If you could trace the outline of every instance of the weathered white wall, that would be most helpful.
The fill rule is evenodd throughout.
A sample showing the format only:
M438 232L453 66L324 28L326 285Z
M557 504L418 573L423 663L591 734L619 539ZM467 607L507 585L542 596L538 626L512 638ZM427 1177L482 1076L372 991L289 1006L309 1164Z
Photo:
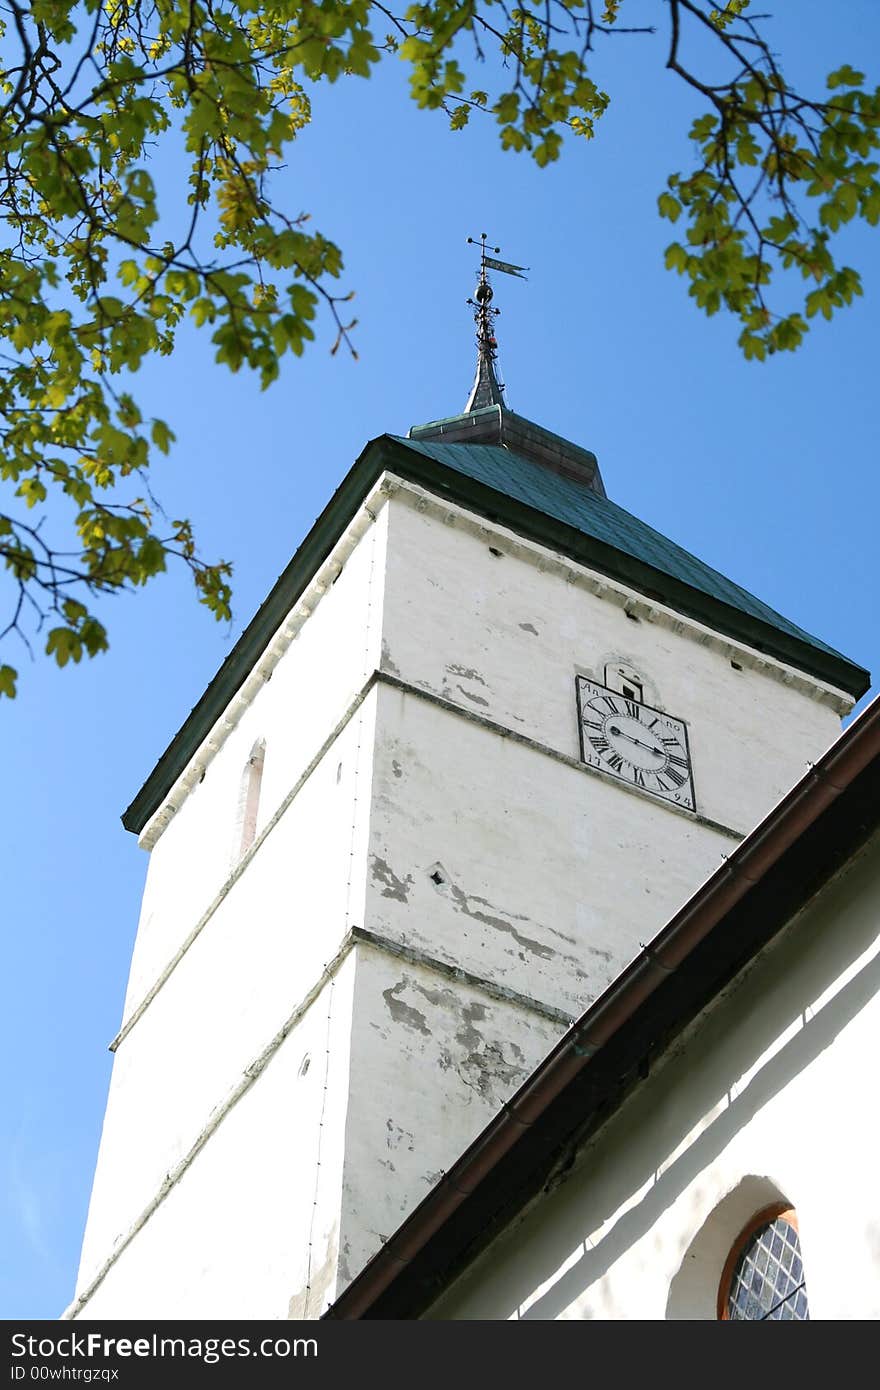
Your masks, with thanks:
M205 759L205 779L179 783L170 820L161 812L144 838L154 845L117 1051L78 1284L81 1295L109 1260L114 1263L84 1313L143 1317L161 1305L197 1317L213 1305L255 1317L302 1305L303 1271L276 1246L271 1278L252 1286L253 1238L241 1232L248 1203L297 1205L295 1240L313 1200L305 1178L288 1191L284 1165L294 1124L312 1155L318 1121L309 1107L276 1118L269 1099L293 1065L292 1034L244 1098L225 1110L260 1053L310 1000L326 967L356 928L373 944L353 946L350 1021L352 1073L335 1072L333 1152L320 1285L307 1308L310 1315L337 1290L336 1247L341 1240L341 1278L352 1276L543 1055L571 1017L597 995L837 731L837 715L803 679L790 686L755 667L735 672L727 655L683 623L628 619L620 594L513 537L392 483L390 501L377 494L343 553L344 566L262 685ZM575 674L598 678L611 660L625 660L644 674L646 700L688 721L700 815L691 816L579 765ZM267 744L255 846L235 869L234 853L243 770L258 738ZM235 1175L249 1171L251 1146L277 1151L253 1162L262 1175L260 1198L246 1196ZM210 1228L221 1188L226 1192L229 1255ZM309 1029L325 1007L327 982L294 1026ZM170 1285L163 1274L171 1249L179 1266ZM246 1135L239 1119L245 1111L260 1117ZM360 706L364 684L382 671ZM168 1172L180 1177L163 1197Z
M372 712L368 701L340 735L332 758L325 758L253 858L247 872L233 884L206 925L117 1050L81 1264L80 1283L85 1285L119 1235L132 1223L161 1186L164 1176L190 1149L211 1116L322 975L322 969L338 950L353 915L348 882L352 852L365 837L365 815L357 825L354 806L358 738L371 743ZM358 780L368 806L368 770Z
M370 693L314 762L379 661L384 519L368 530L332 586L208 766L204 782L195 786L152 850L149 876L113 1071L77 1286L81 1295L162 1192L167 1174L185 1161L252 1067L314 989L362 911L376 692ZM267 750L257 830L264 835L237 873L230 874L242 773L257 738L265 738ZM157 1278L159 1266L150 1266L146 1233L168 1222L168 1196L135 1237L124 1259L142 1269L142 1283ZM102 1286L102 1307L114 1307L116 1316L139 1316L141 1304L128 1302L134 1287L112 1274ZM204 1260L198 1244L181 1246L179 1278L193 1290L207 1288L193 1268ZM252 1145L275 1144L274 1126L268 1120L262 1133L251 1134ZM227 1130L238 1104L207 1142L199 1161ZM346 1087L334 1099L344 1124ZM334 1240L338 1242L339 1194L336 1190ZM238 1273L239 1288L250 1280L246 1265ZM334 1155L341 1183L342 1142ZM296 1200L305 1207L306 1186L298 1187ZM287 1280L285 1300L300 1286ZM173 1210L183 1210L176 1187ZM187 1191L195 1181L187 1169Z
M379 693L366 926L574 1017L618 974L620 970L736 842L648 797L634 795L586 769L564 763L406 692L382 687Z
M840 720L834 710L757 668L733 669L730 656L701 642L702 629L683 620L680 632L644 618L632 621L610 587L604 598L569 577L588 572L571 564L561 574L551 565L552 553L529 548L535 559L528 561L515 537L494 526L481 535L456 521L459 509L447 508L445 522L431 505L421 512L403 491L390 503L388 565L383 632L386 670L557 750L578 758L579 749L574 686L577 672L604 683L604 664L623 661L644 673L646 702L684 720L688 728L699 814L745 834L840 732Z
M342 1167L355 962L351 952L334 978L332 997L327 989L272 1056L262 1074L231 1110L146 1223L124 1249L84 1308L85 1318L199 1319L315 1317L336 1291ZM124 1170L104 1173L104 1182L125 1182Z
M523 1006L514 1005L424 965L363 945L358 950L352 1033L351 1084L346 1128L341 1237L341 1288L355 1275L489 1121L503 1102L527 1077L563 1031L559 1023Z
M264 738L266 747L257 829L261 832L335 727L372 670L379 664L381 633L386 516L380 513L296 636L207 767L203 781L196 784L153 847L125 1005L126 1018L223 886L235 866L236 834L242 775L255 742Z
M552 1195L538 1198L431 1310L434 1319L591 1318L625 1319L714 1318L719 1283L727 1253L748 1218L775 1199L783 1199L797 1210L811 1317L819 1320L880 1317L880 1207L875 1180L880 1127L872 1079L880 1017L880 836L861 853L688 1031L662 1066L640 1085L613 1120L585 1147L574 1168Z
M576 1017L613 979L736 843L712 822L745 829L773 803L840 730L835 711L759 670L734 670L728 658L687 633L628 618L622 607L525 556L496 532L483 535L451 508L442 517L415 492L403 490L388 503L388 564L383 602L383 670L407 688L382 684L378 690L365 927L377 937L461 971L506 996L509 1002L413 968L412 961L368 955L359 969L354 1028L358 1043L347 1132L343 1242L352 1276L558 1038L565 1024L539 1010ZM646 679L646 698L689 722L701 816L692 817L581 766L574 690L577 671L603 678L604 663L622 659L637 667ZM486 1027L471 1028L470 1010Z

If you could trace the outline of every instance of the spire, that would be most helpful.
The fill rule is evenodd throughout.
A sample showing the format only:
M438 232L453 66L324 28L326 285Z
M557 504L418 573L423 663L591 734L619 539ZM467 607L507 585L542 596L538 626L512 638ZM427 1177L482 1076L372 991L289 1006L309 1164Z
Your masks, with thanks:
M494 293L486 271L490 268L523 278L525 268L497 260L486 254L486 233L483 232L478 244L474 238L467 238L469 244L480 245L481 252L480 271L474 299L467 300L474 310L478 356L476 375L465 408L465 415L495 404L505 408L504 387L498 380L496 373L497 345L494 329L494 321L501 311L492 305ZM492 248L497 257L500 246Z

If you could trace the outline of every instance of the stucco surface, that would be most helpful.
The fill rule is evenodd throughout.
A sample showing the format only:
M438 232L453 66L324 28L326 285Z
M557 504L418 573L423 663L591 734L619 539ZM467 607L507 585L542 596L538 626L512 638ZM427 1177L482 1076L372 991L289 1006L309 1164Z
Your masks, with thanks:
M433 1308L432 1318L714 1319L719 1283L729 1249L750 1217L775 1200L796 1208L812 1319L876 1319L880 1314L880 1206L875 1185L880 1126L869 1079L880 1020L880 839L874 839L694 1025L609 1124L583 1149L569 1175L501 1235Z
M534 1067L572 1016L591 1001L835 735L839 724L820 687L732 656L691 625L639 617L628 597L503 532L396 484L380 494L359 531L271 671L204 755L204 778L182 781L145 842L154 843L108 1102L74 1311L85 1316L237 1316L317 1315ZM601 681L608 662L627 662L644 680L645 700L688 723L699 814L692 816L580 766L574 679L580 673ZM266 748L254 846L237 862L242 780L258 739ZM331 1040L325 1122L315 1108L316 1042L322 1030ZM306 1051L314 1053L302 1085L295 1072ZM316 1204L318 1134L324 1146Z

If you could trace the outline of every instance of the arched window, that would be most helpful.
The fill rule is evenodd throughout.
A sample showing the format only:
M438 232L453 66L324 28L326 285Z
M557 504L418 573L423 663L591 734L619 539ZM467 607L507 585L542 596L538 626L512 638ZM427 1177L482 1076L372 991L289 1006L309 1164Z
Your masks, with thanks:
M718 1318L726 1320L809 1320L808 1300L795 1211L776 1205L758 1212L743 1230L731 1249L722 1275L718 1299Z
M265 758L265 740L260 739L255 742L243 771L240 789L235 842L234 862L237 863L253 844L256 834L261 785Z

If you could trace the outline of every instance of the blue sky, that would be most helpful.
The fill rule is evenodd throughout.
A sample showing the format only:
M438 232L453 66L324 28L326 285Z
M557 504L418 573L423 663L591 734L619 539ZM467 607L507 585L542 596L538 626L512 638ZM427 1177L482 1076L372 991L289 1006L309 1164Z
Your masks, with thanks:
M315 93L314 118L277 181L277 199L338 241L345 253L344 287L356 290L358 362L328 351L334 335L327 321L305 359L289 359L271 391L214 365L207 336L187 333L176 356L141 373L139 397L178 432L172 457L155 470L154 488L173 514L192 516L205 554L235 562L235 622L219 627L196 603L185 573L168 574L134 597L105 604L112 650L100 659L64 671L23 661L19 701L3 711L5 968L0 1022L6 1081L2 1139L0 1317L56 1317L71 1297L110 1073L108 1043L117 1029L147 862L118 819L339 481L370 438L461 410L474 372L473 328L466 305L476 259L465 238L485 230L507 258L531 267L528 284L498 276L500 363L512 408L598 453L609 495L844 653L880 672L877 608L877 340L880 329L880 232L854 229L847 239L847 258L863 270L866 297L830 324L819 323L800 352L756 366L740 359L731 321L701 317L661 260L671 229L655 213L667 173L686 165L688 120L702 110L663 68L663 38L619 38L598 53L595 73L613 99L596 141L573 144L559 164L544 171L498 149L488 121L457 135L407 101L403 75L394 63L370 82L348 81ZM832 8L821 0L799 0L797 7L780 4L771 30L789 71L809 83L842 63L880 52L880 12L874 0L843 0ZM657 16L657 0L629 0L635 18Z

